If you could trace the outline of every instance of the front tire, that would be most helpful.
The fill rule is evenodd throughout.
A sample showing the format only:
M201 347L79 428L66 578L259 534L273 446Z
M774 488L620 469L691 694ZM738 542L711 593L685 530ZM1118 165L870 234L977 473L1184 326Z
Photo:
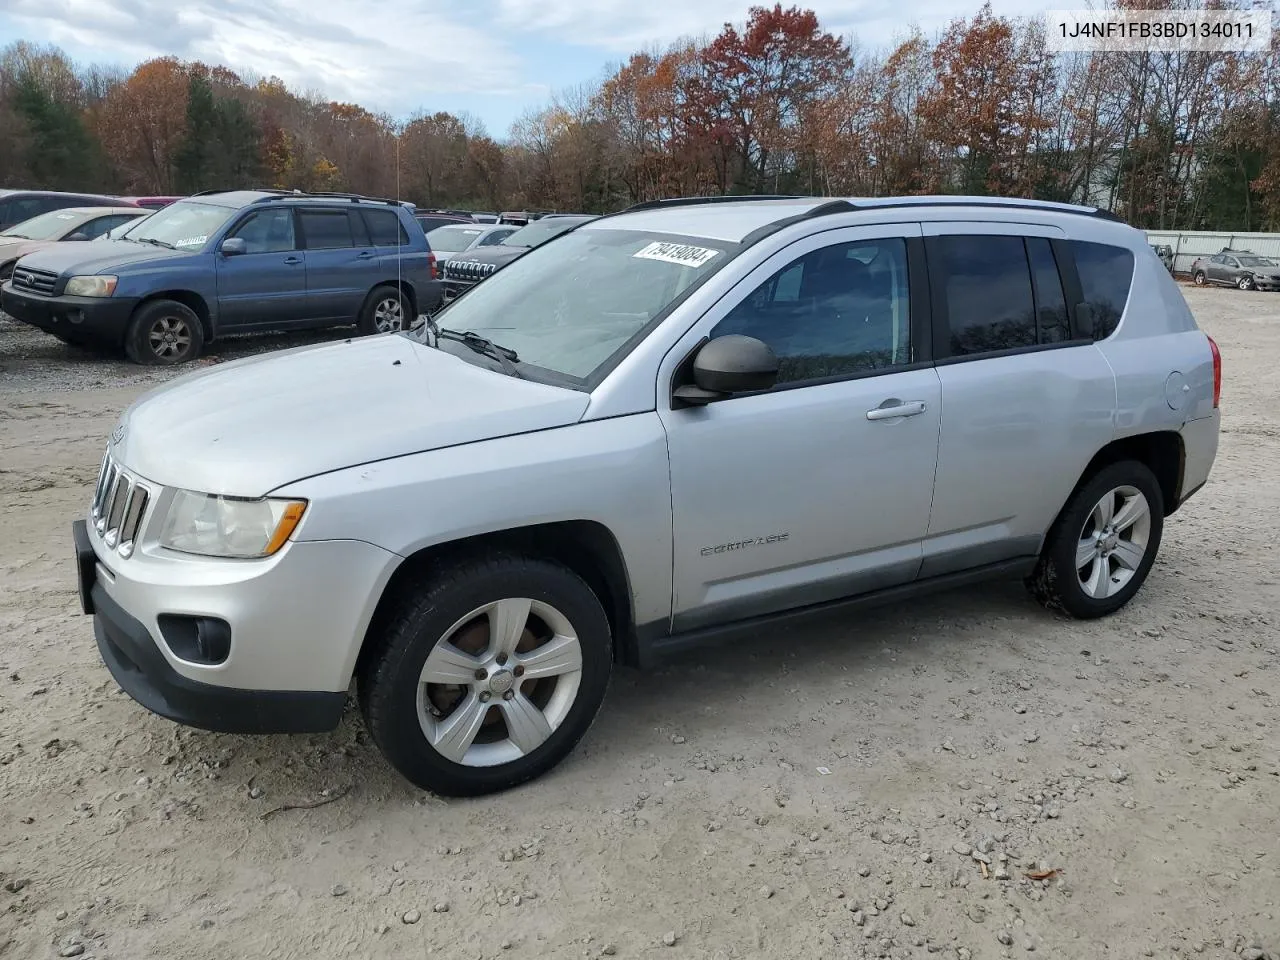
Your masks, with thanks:
M1027 584L1032 593L1043 605L1081 619L1093 619L1113 613L1129 602L1146 580L1161 542L1164 513L1163 493L1151 469L1137 461L1123 461L1103 468L1074 494L1048 536L1038 564Z
M568 754L590 727L604 698L611 669L611 630L599 599L579 576L557 564L527 557L503 555L464 561L409 587L399 596L358 676L358 694L366 725L385 758L406 778L421 788L446 796L476 796L510 788L546 773Z
M1254 287L1254 282L1251 277L1243 276L1238 279L1237 284L1238 289L1245 291L1251 291Z
M407 296L395 286L383 285L374 289L369 295L361 311L358 323L359 331L365 335L392 333L407 329L412 320L412 306Z
M1207 281L1207 275L1202 271L1198 271L1194 273L1193 278L1195 285L1200 286L1206 285Z
M125 353L133 363L151 366L169 366L191 361L200 355L204 344L203 326L195 312L183 304L170 300L155 300L142 304L135 313L125 337Z

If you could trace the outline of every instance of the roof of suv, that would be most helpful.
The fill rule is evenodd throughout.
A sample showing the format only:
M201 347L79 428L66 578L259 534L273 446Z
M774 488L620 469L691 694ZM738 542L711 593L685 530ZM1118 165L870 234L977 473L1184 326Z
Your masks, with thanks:
M239 208L252 204L273 201L296 203L363 203L404 208L412 214L414 210L406 204L396 200L345 193L307 193L260 189L205 191L181 199L210 204Z
M972 196L921 196L865 198L795 197L743 197L678 198L641 204L604 218L596 226L600 228L622 228L690 235L738 243L756 231L777 226L783 222L827 214L907 207L986 207L993 213L1011 208L1075 214L1117 220L1113 215L1098 208L1046 201Z

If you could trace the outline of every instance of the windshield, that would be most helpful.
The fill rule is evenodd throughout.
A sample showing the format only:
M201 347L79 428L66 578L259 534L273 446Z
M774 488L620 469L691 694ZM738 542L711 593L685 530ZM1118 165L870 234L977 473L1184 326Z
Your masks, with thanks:
M483 228L463 226L443 226L432 230L426 234L430 249L434 252L455 253L466 249L483 233Z
M1240 260L1241 265L1247 267L1266 267L1277 266L1276 262L1270 259L1262 257L1241 257Z
M72 229L83 219L83 215L69 212L64 209L39 215L11 227L0 235L33 240L56 240Z
M476 334L517 353L523 374L529 365L552 373L551 380L581 386L646 330L646 326L676 301L727 263L737 244L645 232L608 229L583 229L566 235L515 260L455 300L435 317L440 328Z
M170 205L142 219L122 235L125 239L143 242L151 242L176 249L193 249L203 247L208 241L210 236L218 231L238 211L230 207L190 201L182 201Z
M535 247L567 231L583 222L580 218L556 217L533 222L519 229L501 241L501 245L529 248Z

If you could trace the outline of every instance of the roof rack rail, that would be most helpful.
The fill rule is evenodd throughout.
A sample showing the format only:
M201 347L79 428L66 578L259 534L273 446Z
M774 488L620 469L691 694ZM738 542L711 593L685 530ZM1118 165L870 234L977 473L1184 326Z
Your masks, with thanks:
M639 203L625 208L621 213L626 213L659 208L731 202L738 202L804 199L796 195L715 195L711 196L681 197L653 200Z
M237 187L235 188L220 188L203 190L187 195L191 197L195 197L237 192L254 192L269 193L275 195L290 194L298 191L292 191L278 188L258 187Z
M886 198L886 202L878 202L876 198L860 198L852 201L855 209L872 210L902 208L922 206L972 206L1060 213L1088 216L1123 223L1124 219L1110 211L1098 207L1028 199L964 196L922 196L907 198Z
M820 217L856 211L859 207L847 200L837 199L819 205L803 213L790 216L758 228L745 236L741 242L744 247L749 246L773 233L793 224Z

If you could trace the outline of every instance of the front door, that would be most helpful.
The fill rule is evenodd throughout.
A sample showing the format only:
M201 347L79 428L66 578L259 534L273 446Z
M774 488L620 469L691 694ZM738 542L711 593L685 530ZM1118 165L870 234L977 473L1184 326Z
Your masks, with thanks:
M296 243L293 213L289 208L280 207L250 213L226 235L245 240L246 252L232 256L215 253L218 297L218 332L274 328L294 324L305 314L306 278L305 256Z
M673 629L684 630L822 602L909 582L918 575L932 500L940 420L940 380L929 363L924 329L927 310L919 225L903 224L839 230L801 240L770 258L695 326L676 348L684 357L705 337L742 333L768 342L780 359L779 381L772 390L682 409L670 407L670 380L661 388L659 410L668 434L674 526Z

